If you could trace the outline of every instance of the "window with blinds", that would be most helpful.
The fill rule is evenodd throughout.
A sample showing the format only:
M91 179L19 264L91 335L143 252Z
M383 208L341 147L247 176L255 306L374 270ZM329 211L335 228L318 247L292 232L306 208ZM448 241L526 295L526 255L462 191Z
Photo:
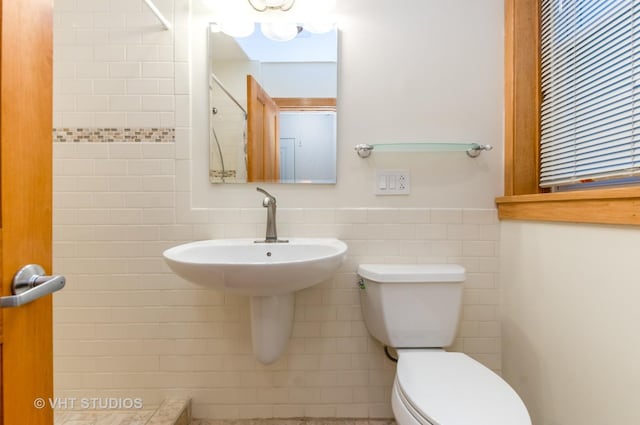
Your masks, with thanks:
M540 151L541 157L540 187L564 187L602 180L612 183L640 175L640 0L542 0L541 23L541 86L542 90Z

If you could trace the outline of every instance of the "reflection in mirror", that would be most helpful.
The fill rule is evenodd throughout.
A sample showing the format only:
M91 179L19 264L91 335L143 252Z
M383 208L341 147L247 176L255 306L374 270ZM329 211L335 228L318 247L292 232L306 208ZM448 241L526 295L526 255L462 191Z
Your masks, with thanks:
M209 33L209 142L210 146L209 175L211 183L277 182L282 183L336 183L336 109L337 87L337 30L316 35L298 26L298 36L287 42L269 40L258 30L248 37L236 38L214 30L217 26L212 23Z

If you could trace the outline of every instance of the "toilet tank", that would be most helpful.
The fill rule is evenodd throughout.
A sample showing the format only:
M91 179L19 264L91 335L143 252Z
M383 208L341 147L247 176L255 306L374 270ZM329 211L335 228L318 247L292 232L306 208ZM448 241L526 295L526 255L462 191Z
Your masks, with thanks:
M446 347L452 344L455 336L460 315L463 283L465 276L465 269L461 266L453 264L361 264L357 272L361 279L360 301L366 326L370 334L384 344L397 348L427 348Z

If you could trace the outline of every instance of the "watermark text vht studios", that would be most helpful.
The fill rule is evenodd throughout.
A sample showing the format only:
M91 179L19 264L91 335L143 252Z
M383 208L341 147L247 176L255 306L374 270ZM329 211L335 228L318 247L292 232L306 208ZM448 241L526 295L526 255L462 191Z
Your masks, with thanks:
M67 410L79 409L94 410L122 410L143 409L143 402L142 398L127 398L105 397L63 397L61 398L36 398L33 403L34 407L38 409L42 409L48 407L52 409Z

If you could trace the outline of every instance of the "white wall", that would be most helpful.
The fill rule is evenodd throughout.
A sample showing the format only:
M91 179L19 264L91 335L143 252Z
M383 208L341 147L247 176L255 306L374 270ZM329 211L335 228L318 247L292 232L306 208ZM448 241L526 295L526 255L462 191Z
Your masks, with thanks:
M638 398L640 391L640 340L638 333L640 314L635 302L640 296L638 281L638 247L640 243L640 230L631 227L514 222L502 222L501 227L501 265L503 353L503 374L525 400L535 425L590 424L600 423L631 424L639 423Z
M271 97L306 97L333 98L337 97L337 67L336 63L319 63L262 63L259 82Z
M339 237L349 244L349 259L335 278L298 294L293 338L283 359L268 367L258 364L251 355L247 299L199 289L173 275L160 257L163 249L190 240L229 237L257 237L264 234L265 214L253 185L212 185L208 183L207 80L203 46L206 33L203 19L189 16L189 4L197 6L197 0L158 0L159 9L173 20L175 31L166 33L141 2L60 0L55 2L56 126L124 128L135 125L175 129L175 143L54 143L54 271L68 276L67 288L55 296L55 390L57 396L95 397L118 396L143 397L146 405L158 404L165 396L192 396L195 416L214 418L315 416L328 417L391 417L389 395L395 369L384 358L380 345L368 336L360 312L355 271L360 262L453 262L463 264L468 270L462 323L453 349L464 351L496 370L500 369L500 331L497 319L498 227L492 197L501 192L502 76L502 1L406 1L401 8L393 2L356 0L340 3L341 31L338 119L338 184L318 186L266 185L278 198L281 235ZM352 150L355 143L384 140L469 140L495 144L497 149L473 161L462 153L376 156L361 161ZM371 193L373 168L411 168L413 194L408 197L374 197ZM174 52L150 67L142 57L129 58L117 52L158 52L166 47ZM130 86L149 87L155 100L130 91ZM95 88L114 85L119 92L105 95ZM85 77L78 70L95 68L98 74ZM112 110L121 99L126 111ZM164 69L166 74L147 73L143 70ZM60 111L66 95L70 111ZM116 70L130 69L131 76Z
M279 204L286 207L321 207L327 205L349 206L494 208L494 197L502 194L503 12L502 1L439 0L413 0L402 2L355 0L338 2L339 27L338 120L338 183L334 186L264 186L277 195ZM195 207L213 207L224 205L254 207L257 201L251 194L252 186L213 186L197 176L207 175L207 144L195 142L192 147L191 205ZM419 154L374 154L367 160L360 159L353 150L356 144L389 141L472 141L496 146L493 151L472 161L463 153ZM193 140L206 140L206 72L206 24L211 18L194 2L195 14L192 20ZM404 197L377 197L372 194L375 168L405 168L410 170L412 181L421 182L412 187L412 195Z

